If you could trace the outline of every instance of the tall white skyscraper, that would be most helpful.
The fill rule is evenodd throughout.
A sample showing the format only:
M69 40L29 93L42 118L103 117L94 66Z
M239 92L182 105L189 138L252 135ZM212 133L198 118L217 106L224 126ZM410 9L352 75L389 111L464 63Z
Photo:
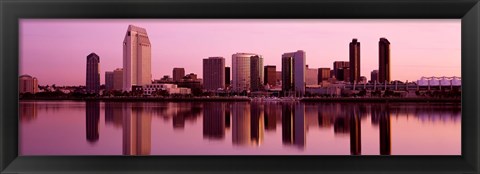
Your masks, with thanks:
M151 45L147 34L146 29L131 25L129 25L123 44L123 91L131 91L133 85L144 86L142 85L151 84L152 75L151 72Z

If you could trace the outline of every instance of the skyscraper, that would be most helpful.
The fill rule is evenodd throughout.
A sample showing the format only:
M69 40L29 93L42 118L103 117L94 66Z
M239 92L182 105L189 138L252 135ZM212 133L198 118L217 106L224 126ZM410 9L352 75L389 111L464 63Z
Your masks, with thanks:
M33 77L29 75L23 75L19 77L19 93L21 94L25 93L29 93L34 94L38 92L38 82L37 78Z
M230 67L225 67L225 85L227 88L230 84L230 78L231 80L230 76L231 72L230 74Z
M114 75L113 76L113 90L122 91L123 87L123 70L122 68L118 68L113 71Z
M372 71L371 72L371 81L373 84L376 80L377 84L379 81L378 81L379 79L379 75L378 70L374 70Z
M252 73L251 69L253 65L251 60L253 56L257 56L259 57L254 59L258 60L258 61L253 63L259 66L260 62L261 60L262 62L262 68L260 68L262 72L261 74L260 73L260 71L256 71L256 67L254 70L259 77L263 78L262 73L263 75L263 58L261 59L260 60L261 56L256 54L250 53L237 53L232 55L232 87L234 91L239 92L251 90L251 79Z
M330 70L331 72L330 68L319 68L318 71L318 82L321 83L323 81L327 81L330 77Z
M173 68L173 70L172 74L173 80L174 82L178 82L182 80L185 75L185 69L183 68Z
M152 76L151 71L151 44L147 34L146 29L131 25L129 25L123 44L123 91L131 91L132 85L141 86L151 83Z
M293 57L282 56L282 91L286 92L289 91L293 91L294 87L293 74L294 71Z
M305 92L305 77L306 59L305 52L301 50L297 50L299 51L288 53L284 53L282 56L282 89L284 92L289 91L295 91L295 93L300 95L303 96Z
M339 80L343 81L344 77L343 79L343 70L340 74L339 70L340 68L349 67L350 63L347 61L334 61L333 66L333 77L334 75L336 79ZM341 77L340 79L338 78Z
M263 85L264 78L263 67L263 59L261 56L255 55L250 58L250 63L251 69L250 67L251 87L251 91L258 91L262 89Z
M207 90L216 90L220 88L224 89L225 87L225 59L222 57L210 57L206 59L203 59L203 81L204 89Z
M99 67L100 59L98 55L94 53L92 53L87 56L86 75L86 92L89 93L99 93L100 85L100 72Z
M268 84L272 86L276 85L276 66L274 65L266 65L268 66L264 66L264 83L265 85Z
M106 91L110 91L113 90L114 76L114 72L112 71L106 71L105 74L105 89Z
M380 38L379 45L379 82L383 83L388 82L386 83L390 82L390 42L385 38Z
M306 85L317 85L318 83L318 69L314 68L309 68L308 65L306 65L305 80Z
M351 83L358 82L359 82L360 78L360 42L357 41L357 39L352 39L352 43L351 41L349 47L350 52L349 54L349 58L350 66L349 64L350 71L350 75L349 73Z

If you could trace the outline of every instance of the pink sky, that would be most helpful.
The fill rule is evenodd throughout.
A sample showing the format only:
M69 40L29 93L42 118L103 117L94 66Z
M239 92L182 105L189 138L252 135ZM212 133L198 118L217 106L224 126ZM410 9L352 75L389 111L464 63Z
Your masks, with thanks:
M128 25L132 24L146 29L152 45L152 75L155 80L165 75L171 75L173 67L184 67L187 73L193 72L202 77L202 58L220 56L226 58L226 66L231 66L231 55L238 52L248 52L263 55L265 65L276 65L278 72L281 68L281 57L282 53L305 50L307 63L311 68L332 67L333 61L349 61L349 42L356 37L361 44L361 75L370 79L370 72L378 67L378 42L380 37L386 37L391 43L391 76L393 80L414 81L423 76L461 76L461 19L397 20L388 19L376 20L352 20L312 19L306 20L268 19L201 19L130 19L126 20L108 19L20 19L20 74L28 74L38 78L40 85L85 85L86 56L93 52L100 56L101 84L104 84L104 73L122 67L122 44Z

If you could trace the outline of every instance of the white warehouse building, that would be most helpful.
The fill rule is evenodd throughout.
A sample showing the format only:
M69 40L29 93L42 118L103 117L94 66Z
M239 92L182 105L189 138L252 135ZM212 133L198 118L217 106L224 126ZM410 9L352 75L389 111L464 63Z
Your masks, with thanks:
M457 76L449 77L444 77L446 76L440 77L436 77L432 76L434 77L421 77L421 79L417 81L418 86L461 86L461 77L455 77Z
M191 89L189 88L180 88L175 84L148 84L143 86L143 94L146 95L151 95L155 92L160 90L164 90L168 92L170 95L174 94L187 95L191 94Z

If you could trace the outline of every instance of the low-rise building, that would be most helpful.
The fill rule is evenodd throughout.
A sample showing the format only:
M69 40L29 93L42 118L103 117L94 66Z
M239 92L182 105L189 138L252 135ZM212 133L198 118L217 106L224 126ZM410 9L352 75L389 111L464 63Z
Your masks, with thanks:
M156 91L157 92L160 91L164 91L169 92L167 93L171 95L176 94L183 95L187 95L191 94L191 89L187 88L180 88L175 84L148 84L143 86L143 94L146 95L154 95Z

